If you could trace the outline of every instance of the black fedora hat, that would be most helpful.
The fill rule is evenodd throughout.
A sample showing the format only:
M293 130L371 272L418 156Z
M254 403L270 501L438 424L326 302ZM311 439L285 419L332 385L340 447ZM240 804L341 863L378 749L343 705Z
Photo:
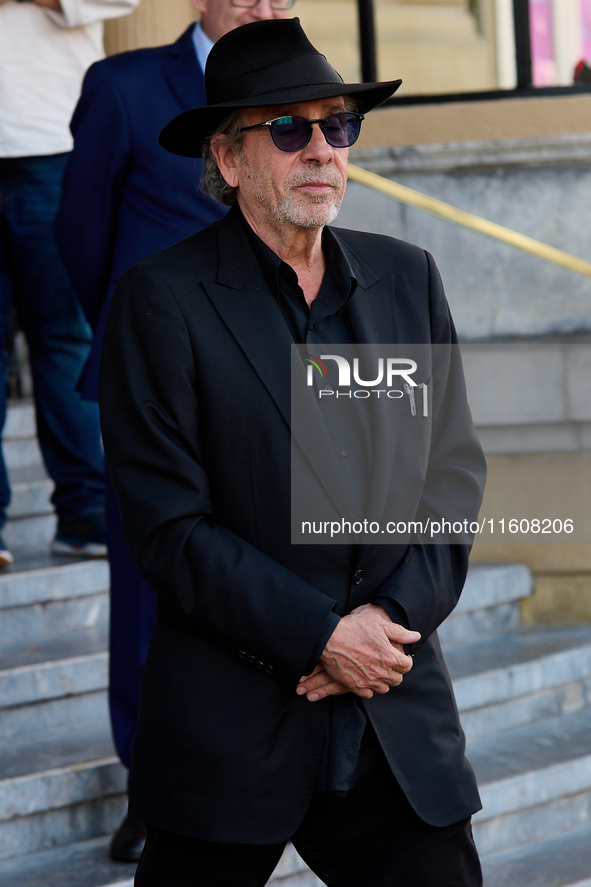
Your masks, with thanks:
M326 59L308 40L297 18L291 19L259 21L242 26L223 36L212 48L205 68L205 84L207 105L185 111L165 126L159 137L160 145L174 154L200 158L205 140L229 114L240 109L297 103L345 95L351 96L358 105L360 113L365 113L383 102L396 91L402 80L377 83L346 84Z

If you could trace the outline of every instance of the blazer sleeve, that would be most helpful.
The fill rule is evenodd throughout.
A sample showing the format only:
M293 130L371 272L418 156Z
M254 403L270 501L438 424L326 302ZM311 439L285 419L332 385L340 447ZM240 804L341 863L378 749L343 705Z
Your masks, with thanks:
M64 173L61 200L54 226L54 230L61 256L87 318L94 328L109 283L119 204L131 152L129 128L125 105L107 64L100 61L90 67L84 80L82 92L71 122L74 146Z
M200 437L201 421L193 351L184 317L167 283L142 263L124 274L115 290L103 343L100 377L100 408L106 458L120 507L124 531L132 555L145 581L179 614L192 620L193 626L233 650L253 651L261 660L272 665L294 685L304 673L335 602L294 573L215 521Z
M429 461L422 495L416 516L424 528L428 521L476 521L482 498L486 475L486 461L476 434L467 400L465 383L457 337L438 270L432 257L426 252L429 276L429 295L431 338L433 346L433 426ZM429 637L453 610L459 599L467 573L471 544L441 542L437 544L410 544L406 555L380 589L375 600L383 605L394 619L421 633L423 641Z

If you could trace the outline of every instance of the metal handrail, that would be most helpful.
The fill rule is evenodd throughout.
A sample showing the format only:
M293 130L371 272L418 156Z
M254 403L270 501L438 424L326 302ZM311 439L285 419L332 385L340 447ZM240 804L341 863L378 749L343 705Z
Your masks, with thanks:
M591 263L529 237L465 211L432 197L351 164L347 167L349 179L386 195L404 204L424 211L460 226L495 239L550 263L587 277L591 277Z

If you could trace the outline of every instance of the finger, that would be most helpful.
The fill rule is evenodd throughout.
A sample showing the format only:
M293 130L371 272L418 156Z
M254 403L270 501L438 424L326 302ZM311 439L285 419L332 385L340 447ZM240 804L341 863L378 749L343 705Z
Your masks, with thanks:
M396 686L385 682L380 684L372 685L373 692L382 695L388 693L392 686ZM396 684L401 683L402 679L399 675L400 679Z
M383 630L390 640L404 645L417 643L422 638L419 632L409 630L400 625L393 623L384 622L380 623Z
M301 680L295 692L299 695L303 695L320 688L326 684L334 681L335 679L326 670L323 669L313 674L305 680Z
M318 664L313 671L308 675L303 676L301 677L299 682L301 683L309 679L317 674L322 671L324 671L322 664Z
M357 689L350 691L359 697L369 699L373 697L373 690L369 688L360 688L362 689Z
M413 658L397 650L395 658L391 659L388 669L389 671L388 677L396 678L398 683L402 676L409 673L413 666ZM384 677L385 681L388 678Z
M332 695L342 695L350 691L344 686L344 685L337 681L330 681L318 689L316 689L306 695L307 700L311 702L315 702Z

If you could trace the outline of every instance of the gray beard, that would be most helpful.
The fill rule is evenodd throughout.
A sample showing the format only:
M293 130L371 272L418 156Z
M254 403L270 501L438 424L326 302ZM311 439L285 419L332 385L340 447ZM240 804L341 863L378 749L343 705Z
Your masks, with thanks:
M310 198L306 201L299 202L295 197L289 194L280 201L278 207L279 218L283 221L308 229L323 227L333 222L337 216L344 196L344 191L340 193L336 190L330 194ZM286 186L293 188L309 182L318 181L324 181L338 188L342 185L339 175L320 170L317 175L310 175L310 170L306 174L300 173L292 176L286 182Z
M340 208L341 200L336 200L331 196L330 202L325 199L320 200L316 203L309 203L304 206L298 204L290 197L286 197L281 200L278 207L279 218L283 221L308 229L323 227L333 222L336 218Z

